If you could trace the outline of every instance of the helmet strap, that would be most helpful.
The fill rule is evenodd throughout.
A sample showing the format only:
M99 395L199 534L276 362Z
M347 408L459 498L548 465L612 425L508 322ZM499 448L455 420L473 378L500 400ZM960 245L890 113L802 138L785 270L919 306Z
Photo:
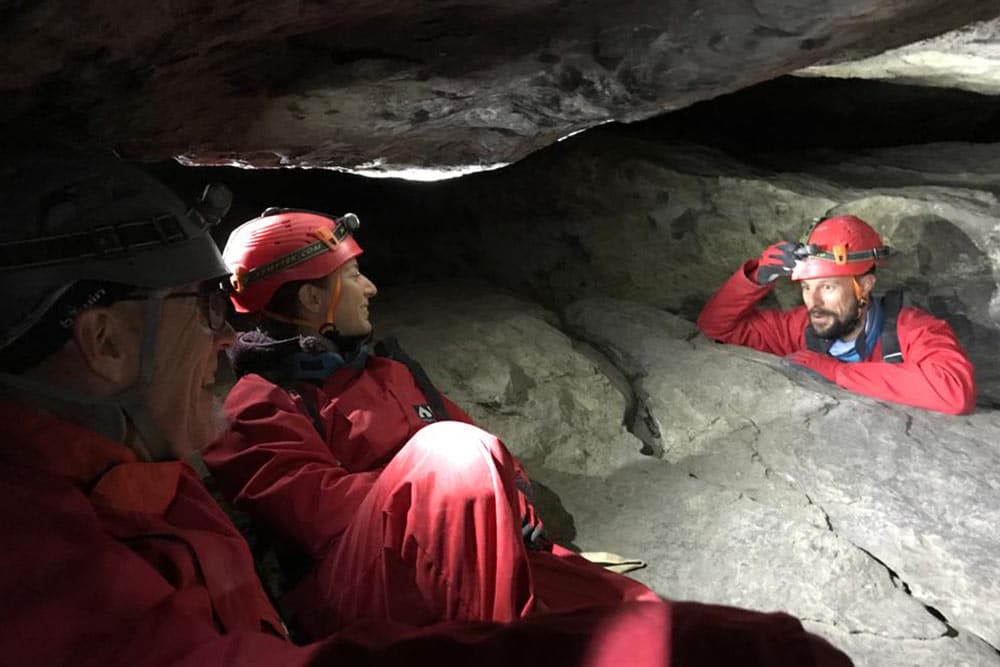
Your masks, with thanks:
M330 332L336 332L334 322L336 310L340 300L342 289L341 277L338 273L325 318L321 320L312 320L286 316L266 308L261 310L261 314L273 320L312 330L316 330L321 334L326 335Z
M173 448L153 422L148 410L147 394L153 379L155 368L156 345L165 290L145 302L139 376L135 383L110 398L117 403L139 435L141 442L132 444L142 458L151 461L171 460Z
M866 297L864 296L862 288L856 276L852 276L852 283L855 295L859 305L859 307L862 311L866 308L868 301Z
M323 335L329 336L331 334L336 333L335 320L335 314L341 297L342 289L341 274L338 272L333 290L332 297L328 308L325 322L319 328L319 332Z

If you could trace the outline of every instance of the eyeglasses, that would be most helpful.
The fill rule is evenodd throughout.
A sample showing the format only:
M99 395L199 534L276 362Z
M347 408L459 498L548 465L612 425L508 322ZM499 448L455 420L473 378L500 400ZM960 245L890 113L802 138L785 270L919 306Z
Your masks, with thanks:
M217 333L223 330L227 325L227 319L230 312L231 304L229 294L221 284L208 281L201 284L197 291L179 292L173 292L159 297L165 300L179 298L197 298L203 319L213 333ZM137 294L123 297L117 300L126 301L130 300L137 301L147 300L156 296L152 294Z

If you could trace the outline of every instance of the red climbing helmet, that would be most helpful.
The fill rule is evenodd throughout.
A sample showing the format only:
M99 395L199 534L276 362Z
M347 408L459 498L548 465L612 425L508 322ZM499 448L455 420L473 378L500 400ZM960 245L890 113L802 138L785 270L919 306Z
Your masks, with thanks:
M351 259L364 252L351 235L361 224L352 212L336 218L315 212L294 209L268 208L260 216L241 225L232 232L223 251L223 259L231 272L232 301L237 311L243 313L261 312L282 284L293 281L317 279L331 274Z
M795 281L842 276L861 276L878 264L884 264L890 250L883 242L881 236L868 224L856 216L845 215L828 218L822 221L814 228L807 241L796 253L800 258L796 263L791 274L791 280Z

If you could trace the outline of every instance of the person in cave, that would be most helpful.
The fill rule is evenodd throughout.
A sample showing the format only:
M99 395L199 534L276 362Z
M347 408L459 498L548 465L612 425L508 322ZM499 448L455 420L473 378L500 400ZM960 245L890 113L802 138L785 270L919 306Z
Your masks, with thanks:
M375 618L305 647L295 647L262 587L246 542L189 465L181 461L218 434L220 425L212 394L219 352L234 343L227 320L229 296L218 280L228 272L208 231L228 209L227 192L215 186L190 206L148 175L107 155L30 151L0 150L0 208L5 218L0 231L0 520L5 544L0 553L0 653L5 664L182 667L314 666L362 664L380 667L415 665L499 667L715 665L736 654L744 665L849 666L849 660L787 615L755 613L715 606L654 600L588 608L565 614L539 614L507 624L456 622L419 628Z
M222 254L232 274L232 300L236 310L253 319L257 327L239 334L229 354L238 380L225 401L230 427L201 454L226 499L255 518L257 525L307 562L283 602L295 625L308 638L320 637L362 619L387 619L421 627L459 619L507 623L569 611L663 601L639 582L606 570L545 539L531 500L531 485L524 470L497 437L477 427L461 408L435 389L419 366L394 345L373 350L369 306L378 291L356 263L362 250L351 233L361 224L352 213L338 217L309 211L273 208L233 230ZM753 660L760 650L725 649L730 632L746 633L786 654L767 657L777 664L833 660L825 642L813 637L803 642L801 625L777 621L773 643L758 613L725 607L671 602L676 664L712 664L725 655ZM705 639L708 626L721 629L715 639L693 641L684 636L693 630Z
M704 335L725 343L741 345L784 357L845 388L874 398L951 414L968 414L974 410L976 392L973 367L948 323L919 309L901 305L902 293L891 292L881 299L872 298L876 266L884 263L890 251L878 233L857 216L843 215L820 220L803 245L783 240L767 248L758 259L747 260L704 306L697 323ZM757 304L773 290L775 282L784 275L801 284L803 304L789 311L757 308Z
M593 564L547 539L530 498L531 486L524 469L495 436L475 426L468 415L433 386L422 369L395 344L373 346L368 306L378 290L357 266L362 250L352 234L359 222L353 214L337 217L290 209L271 209L233 231L222 254L233 274L233 303L237 311L255 316L256 328L239 335L230 353L238 381L226 400L229 430L201 454L224 496L264 525L265 531L311 566L285 601L307 636L321 636L361 618L384 617L420 626L457 618L506 622L539 611L657 598L642 584Z

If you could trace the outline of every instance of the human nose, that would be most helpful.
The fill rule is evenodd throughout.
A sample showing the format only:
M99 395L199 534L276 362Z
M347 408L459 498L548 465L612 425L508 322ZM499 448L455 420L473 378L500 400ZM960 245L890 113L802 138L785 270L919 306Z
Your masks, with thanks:
M366 276L364 276L365 283L365 293L368 298L371 298L377 295L377 288L373 281Z

